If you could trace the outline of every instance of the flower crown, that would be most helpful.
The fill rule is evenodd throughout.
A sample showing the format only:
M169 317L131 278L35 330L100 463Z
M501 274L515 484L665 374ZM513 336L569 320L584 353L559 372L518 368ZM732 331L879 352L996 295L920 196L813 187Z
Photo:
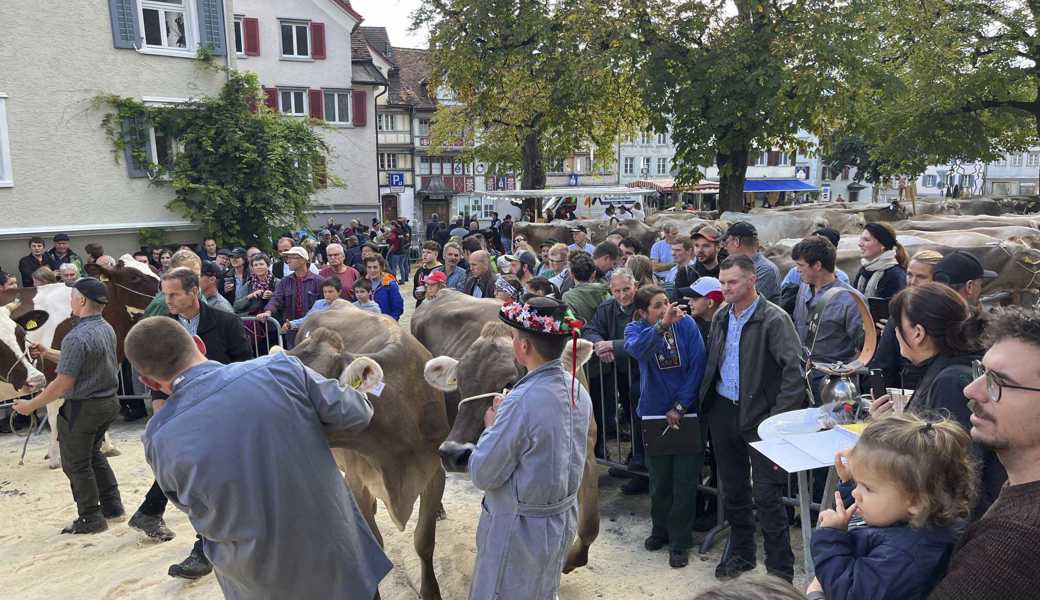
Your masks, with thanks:
M551 316L540 315L533 311L528 304L513 303L502 307L501 314L509 320L514 322L524 329L535 332L556 335L569 335L576 334L585 325L584 321L575 318L568 308L563 319L559 320Z

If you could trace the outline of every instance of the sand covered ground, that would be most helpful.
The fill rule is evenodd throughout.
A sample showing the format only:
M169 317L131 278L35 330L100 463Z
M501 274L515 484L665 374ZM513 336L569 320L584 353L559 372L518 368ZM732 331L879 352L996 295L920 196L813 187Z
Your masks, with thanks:
M59 531L76 517L67 480L61 470L49 470L44 460L46 434L35 437L30 444L24 467L17 464L23 439L7 433L0 436L0 556L4 557L0 580L3 596L22 600L135 599L182 598L188 600L222 598L213 575L194 582L171 578L165 573L169 565L186 557L194 537L185 515L171 506L165 518L178 537L170 542L156 544L124 523L112 523L105 533L83 536L61 535ZM590 565L562 578L561 600L656 598L681 600L714 583L713 570L719 557L720 547L701 557L693 554L688 568L670 569L665 552L649 553L642 549L642 540L648 533L648 496L626 497L617 492L623 481L608 477L603 469L601 479L601 533L591 550ZM444 599L465 599L472 568L480 495L464 478L450 475L443 500L448 518L438 523L435 563ZM111 459L128 512L135 510L153 481L139 441L145 424L118 422L112 429L113 441L123 454ZM380 587L382 598L390 600L417 599L418 562L412 547L411 526L399 533L382 511L378 519L389 557L396 565Z

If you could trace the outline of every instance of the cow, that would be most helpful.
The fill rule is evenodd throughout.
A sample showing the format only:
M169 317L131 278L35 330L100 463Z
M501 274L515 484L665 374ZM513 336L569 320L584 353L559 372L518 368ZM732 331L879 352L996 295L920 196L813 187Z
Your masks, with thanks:
M935 231L951 231L982 227L1004 227L1013 226L1040 229L1040 215L1001 215L997 216L985 215L966 216L948 215L924 215L908 220L892 224L896 230Z
M541 242L552 239L569 245L572 241L570 228L577 225L584 225L588 230L589 236L593 243L603 242L607 235L615 230L624 237L633 239L639 242L644 251L648 251L650 247L659 237L657 229L641 221L634 219L624 219L612 225L609 219L584 220L566 221L557 220L550 223L541 223L519 222L514 227L514 235L524 235L531 247L537 250Z
M25 341L27 333L45 324L49 316L46 312L38 310L24 311L15 319L11 314L18 309L20 303L17 300L0 307L0 382L11 388L14 395L8 395L12 397L26 391L32 391L42 388L46 383L46 376L35 368L28 356Z
M159 283L158 277L145 268L129 255L124 255L114 268L109 269L93 264L87 265L87 271L105 281L108 289L109 303L105 305L102 316L115 330L117 341L117 360L121 363L123 359L123 342L137 314L143 311L157 291ZM13 289L0 292L0 303L9 303L16 299L21 303L12 315L17 318L34 310L46 312L50 317L43 325L26 335L27 340L53 348L60 348L62 339L76 323L71 311L71 289L62 282L38 287ZM51 438L47 456L49 468L56 469L61 466L57 435L57 416L63 400L58 400L47 405L48 420L51 430ZM45 360L43 371L49 382L56 376L56 364ZM107 433L101 451L108 456L118 455L118 450L112 445Z
M436 522L445 485L445 477L437 450L450 431L442 393L424 384L423 367L432 356L413 336L388 317L373 314L346 303L309 316L296 337L297 345L287 354L298 357L303 363L326 377L339 378L345 369L361 358L371 359L381 368L385 378L381 392L370 391L374 413L370 426L362 433L328 432L328 442L363 515L380 543L382 539L375 521L376 499L381 500L395 525L402 531L410 518L417 498L421 499L413 540L421 565L420 597L424 600L439 600L441 595L433 567Z
M516 363L512 348L510 327L498 321L499 302L491 299L477 299L458 293L439 298L436 302L421 305L412 317L412 329L416 336L436 357L425 365L425 378L430 385L447 393L456 393L463 398L498 392L516 382L523 374L523 368ZM568 554L563 571L567 573L588 563L588 552L599 531L598 488L598 471L594 450L597 432L595 422L590 420L585 469L578 495L579 516L577 537ZM450 433L440 449L447 468L456 469L459 445L476 442L483 429L482 415L491 402L490 396L459 403ZM580 339L577 354L580 381L588 388L581 366L591 357L592 344ZM572 348L569 344L561 359L569 371L572 365Z

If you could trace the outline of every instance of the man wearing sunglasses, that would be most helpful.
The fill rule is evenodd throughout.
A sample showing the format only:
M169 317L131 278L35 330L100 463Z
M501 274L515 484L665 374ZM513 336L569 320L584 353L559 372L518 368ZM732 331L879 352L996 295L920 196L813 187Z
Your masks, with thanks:
M1034 598L1040 583L1040 543L1040 429L1040 312L1016 308L1001 311L988 323L987 334L992 345L982 360L974 365L974 380L964 389L971 411L971 435L973 440L994 449L1007 472L1008 484L985 515L967 528L952 559L948 573L929 598L936 600Z

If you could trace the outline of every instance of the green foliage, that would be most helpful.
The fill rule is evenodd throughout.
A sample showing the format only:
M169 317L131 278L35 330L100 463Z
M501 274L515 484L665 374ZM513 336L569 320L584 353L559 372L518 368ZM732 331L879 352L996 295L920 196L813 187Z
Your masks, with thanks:
M164 230L157 228L143 228L138 231L140 246L147 247L154 247L161 246L165 240L165 235Z
M430 90L451 90L459 104L441 103L432 130L433 151L458 142L473 148L469 153L493 164L493 171L501 167L522 169L524 188L544 188L545 157L563 158L579 148L592 147L596 155L610 159L614 140L634 133L648 118L636 90L631 57L621 52L627 31L619 26L620 0L432 0L414 13L414 24L431 28L432 80Z
M102 118L102 125L112 143L117 163L128 145L136 163L146 165L153 184L171 186L176 196L167 206L204 227L220 244L269 247L272 238L288 228L303 223L310 196L320 186L314 174L324 172L329 149L315 131L316 124L275 114L264 105L262 92L255 74L229 71L227 82L218 96L201 98L173 106L146 105L135 99L106 95L95 97L95 105L115 109ZM148 130L151 126L177 140L176 156L169 164L158 164L148 149Z
M823 0L797 0L789 1L739 0L732 4L722 0L693 0L672 2L632 3L626 21L635 23L638 34L628 48L637 59L644 98L660 130L670 121L676 152L674 163L679 184L694 184L703 177L703 167L714 164L719 168L721 206L730 210L743 210L743 187L749 156L758 149L780 148L789 151L806 144L795 136L800 128L813 131L826 121L832 98L842 85L841 59L849 50L842 41L844 25L835 18L834 3Z

